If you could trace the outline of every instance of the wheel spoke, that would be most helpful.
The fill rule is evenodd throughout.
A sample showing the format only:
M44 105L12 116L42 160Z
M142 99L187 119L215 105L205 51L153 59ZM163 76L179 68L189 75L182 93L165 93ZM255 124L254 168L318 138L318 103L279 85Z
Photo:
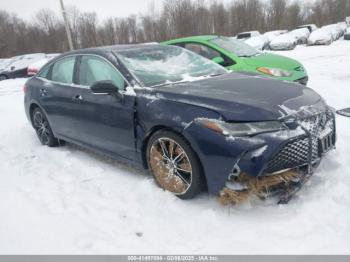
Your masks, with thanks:
M176 170L175 172L177 177L178 176L186 185L190 186L188 185L190 185L188 181Z
M45 134L47 133L43 131L41 137L43 143L46 144L47 143L49 139L47 134Z
M174 141L169 141L169 157L172 161L173 160L174 148L175 150L176 145Z
M155 146L152 146L151 150L151 154L153 158L154 158L158 161L160 161L164 160L163 154L158 150L157 150Z
M169 159L169 155L167 150L166 149L165 144L164 146L164 141L162 140L160 140L159 143L161 147L163 153L163 157L167 159Z
M34 125L37 127L41 127L42 119L42 118L40 113L36 113L34 116Z
M181 153L177 155L174 159L175 162L177 163L181 161L185 156L184 151L181 151Z
M188 173L191 173L192 171L191 165L190 164L188 160L186 158L186 162L184 163L179 164L177 167L178 170Z
M43 123L42 122L42 115L40 113L36 113L34 117L34 118L37 122L39 124Z
M43 132L43 128L40 126L37 131L38 131L39 135L41 136Z
M178 168L176 169L186 173L190 173L193 171L189 170L187 170L180 168Z

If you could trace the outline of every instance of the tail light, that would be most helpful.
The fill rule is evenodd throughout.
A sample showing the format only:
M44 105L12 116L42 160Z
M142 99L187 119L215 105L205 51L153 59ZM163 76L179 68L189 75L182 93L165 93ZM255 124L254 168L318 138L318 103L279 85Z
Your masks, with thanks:
M29 76L33 76L37 74L38 70L35 68L29 68L28 66L27 71L27 75Z
M22 86L22 90L25 94L27 90L27 85L24 85Z

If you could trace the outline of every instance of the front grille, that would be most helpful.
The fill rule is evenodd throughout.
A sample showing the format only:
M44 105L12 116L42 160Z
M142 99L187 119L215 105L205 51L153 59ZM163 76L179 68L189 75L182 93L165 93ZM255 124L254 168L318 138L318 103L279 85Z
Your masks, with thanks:
M298 121L299 126L301 126L306 133L306 135L297 138L291 141L287 142L279 152L269 161L265 173L274 173L282 170L294 168L309 165L315 162L320 158L321 154L319 147L319 139L322 135L323 132L332 131L333 135L333 145L335 141L335 124L334 117L332 113L324 113L302 120Z

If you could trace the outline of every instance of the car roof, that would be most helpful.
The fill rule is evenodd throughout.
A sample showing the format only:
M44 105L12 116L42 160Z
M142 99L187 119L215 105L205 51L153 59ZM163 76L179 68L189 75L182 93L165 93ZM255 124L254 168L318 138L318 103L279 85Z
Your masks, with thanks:
M250 34L255 33L253 34L257 33L261 33L260 32L255 30L256 31L247 31L238 33L237 35L244 34Z
M199 36L194 36L179 38L163 42L164 43L176 43L181 42L196 41L194 42L201 41L208 41L218 37L217 35L197 35Z
M116 52L130 50L145 49L150 48L156 46L162 46L162 45L155 43L148 43L144 44L126 44L118 45L102 46L89 48L79 49L67 52L61 55L61 57L64 56L68 55L89 54L103 54L107 52Z

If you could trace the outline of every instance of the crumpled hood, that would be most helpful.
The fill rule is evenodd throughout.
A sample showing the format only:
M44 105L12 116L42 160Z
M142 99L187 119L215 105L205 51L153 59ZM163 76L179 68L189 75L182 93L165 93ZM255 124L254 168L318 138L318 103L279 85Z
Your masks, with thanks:
M263 53L260 55L248 58L243 58L243 60L247 65L252 66L256 68L258 67L265 66L282 69L287 70L300 70L301 64L297 61L293 59L286 57L274 54L268 53Z
M229 73L221 76L203 79L198 81L181 83L182 84L169 85L158 87L153 90L158 98L189 104L206 108L213 110L221 114L226 121L269 121L279 119L307 107L318 104L323 103L323 99L314 91L301 85L263 77L246 75L237 73Z

